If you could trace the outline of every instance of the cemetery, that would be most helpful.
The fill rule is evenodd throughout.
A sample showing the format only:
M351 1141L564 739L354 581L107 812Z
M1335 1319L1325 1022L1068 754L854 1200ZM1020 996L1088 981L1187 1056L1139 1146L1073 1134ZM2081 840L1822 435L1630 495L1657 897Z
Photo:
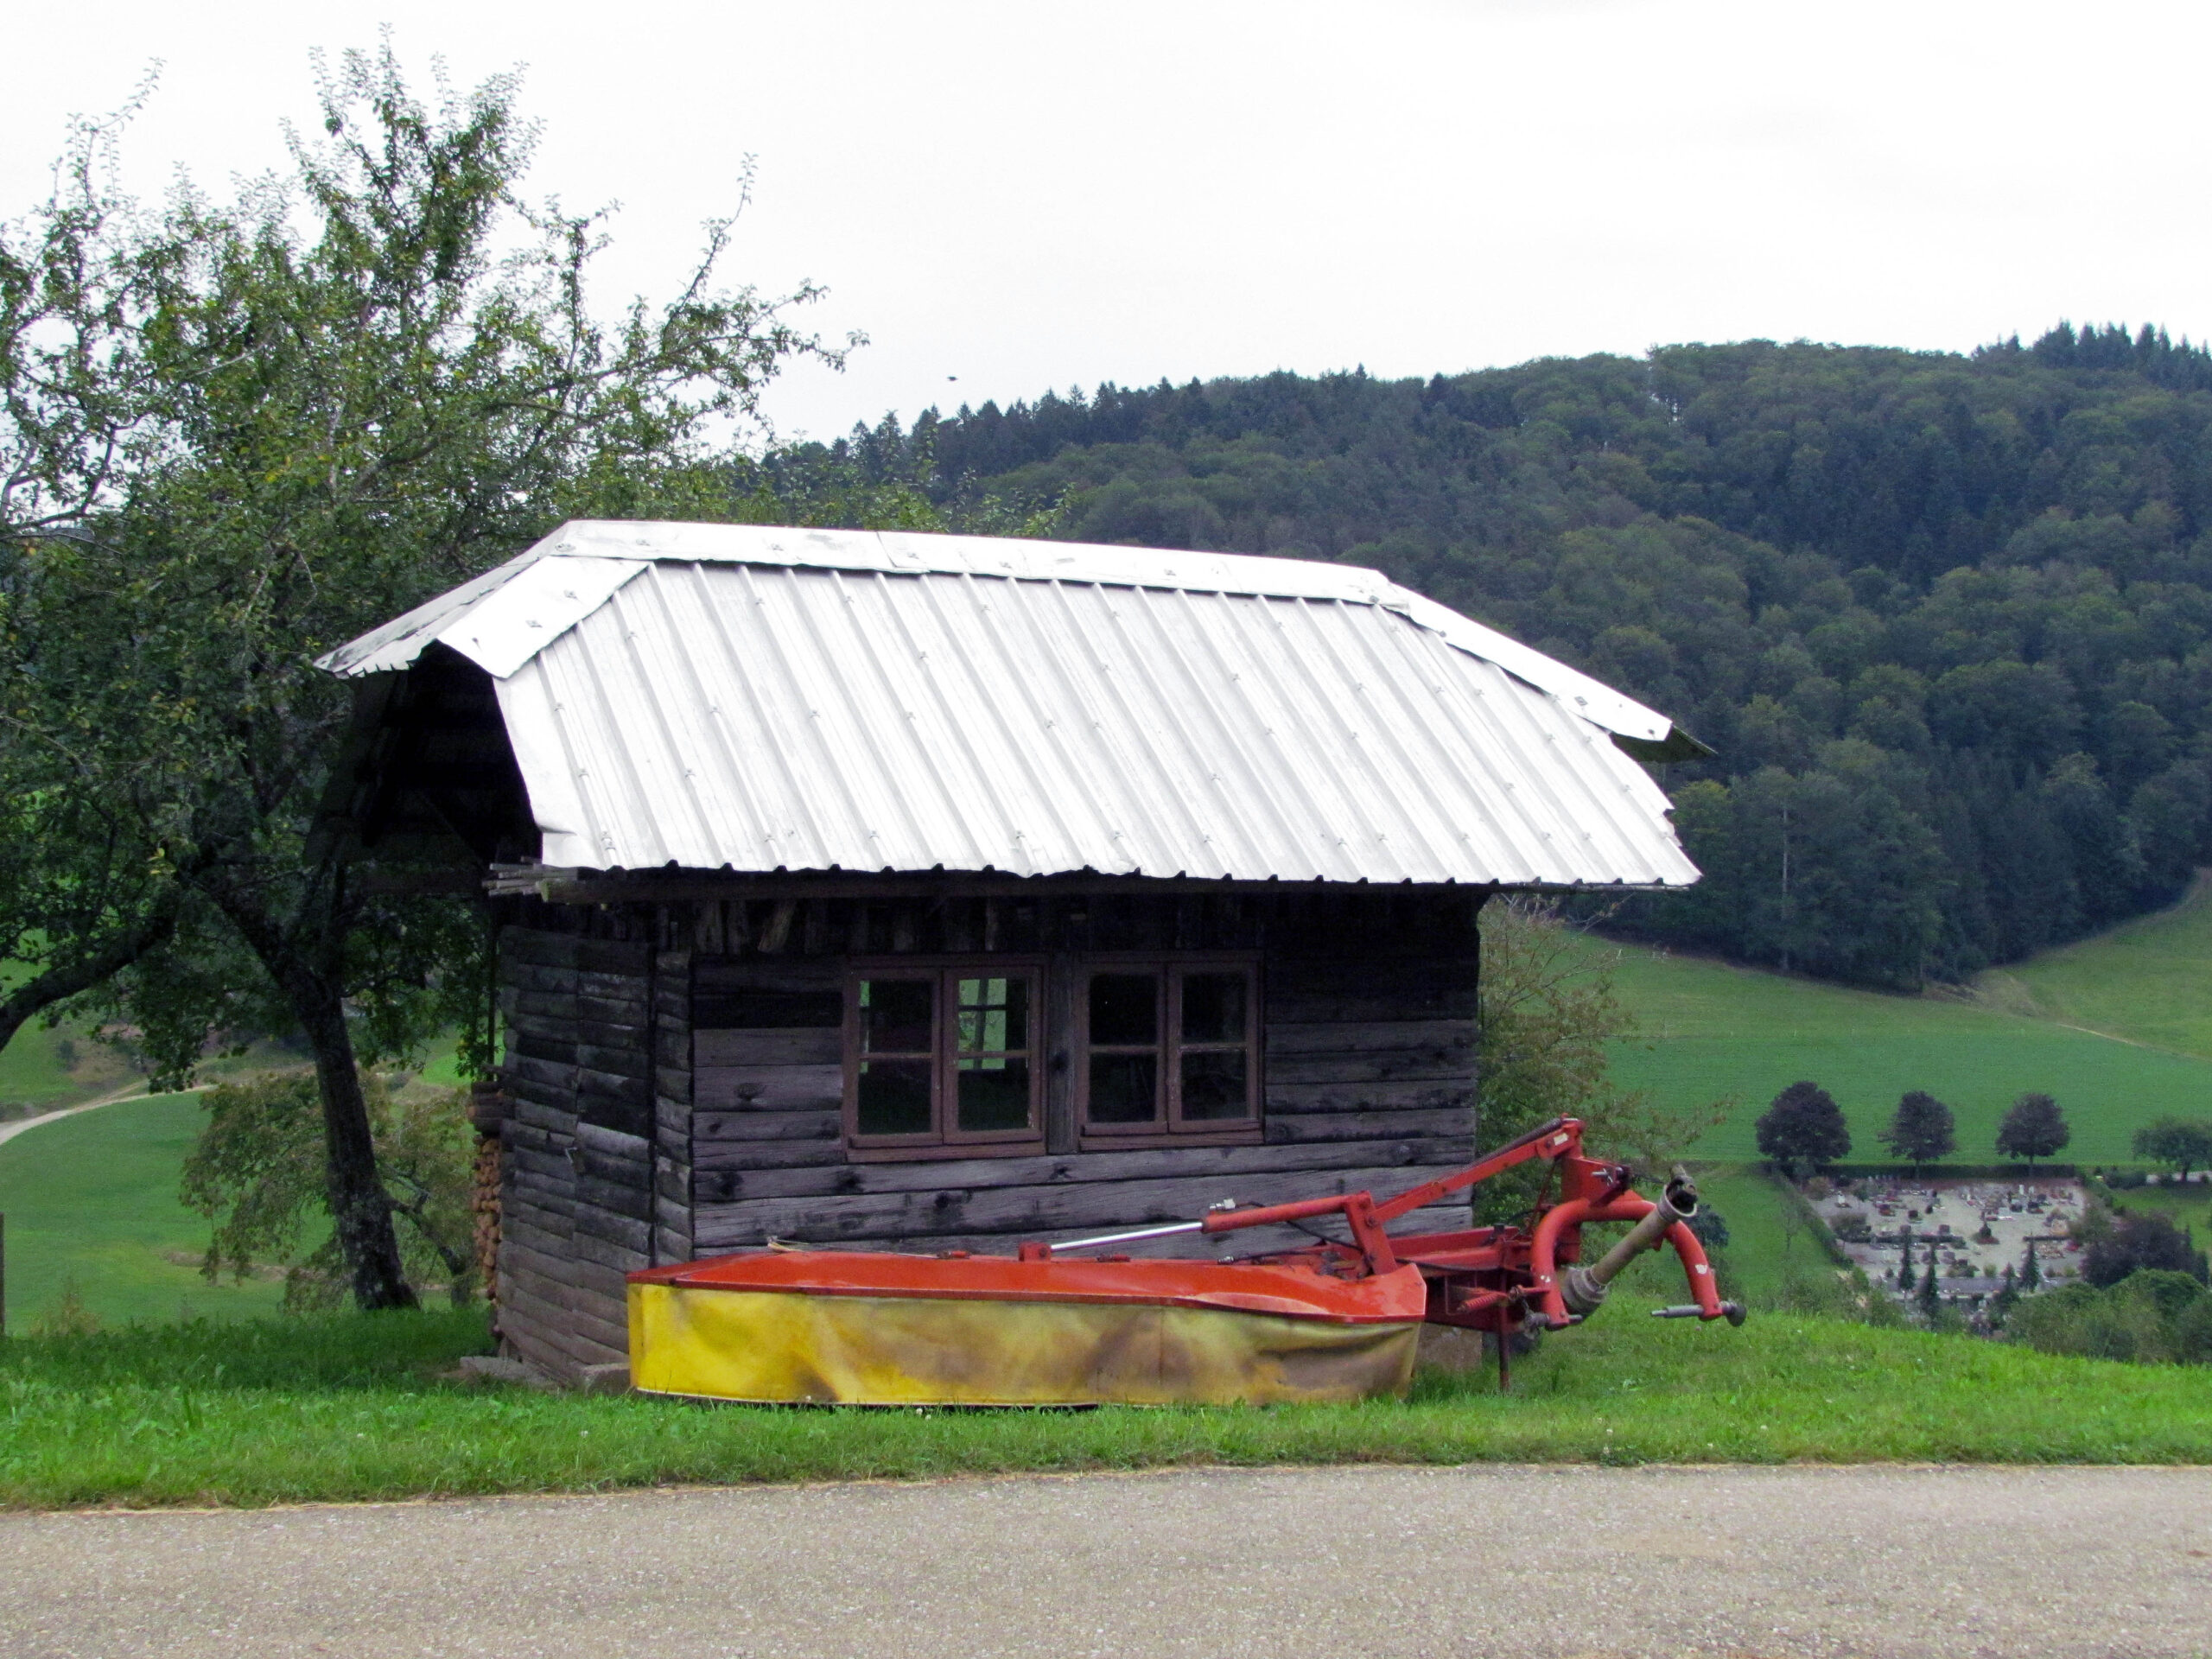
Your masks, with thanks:
M2012 1180L1896 1177L1871 1177L1837 1185L1816 1184L1807 1194L1845 1253L1873 1285L1902 1300L1910 1300L1933 1260L1943 1300L1968 1312L2023 1276L2029 1251L2034 1251L2038 1282L2058 1285L2080 1277L2082 1243L2075 1233L2087 1202L2080 1181L2070 1177ZM1904 1272L1909 1253L1912 1268L1910 1281Z

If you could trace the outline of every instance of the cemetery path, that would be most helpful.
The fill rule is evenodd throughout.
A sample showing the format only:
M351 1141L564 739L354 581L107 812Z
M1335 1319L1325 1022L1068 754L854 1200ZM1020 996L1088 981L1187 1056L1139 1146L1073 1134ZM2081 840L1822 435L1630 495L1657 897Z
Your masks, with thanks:
M984 1659L988 1656L1261 1656L1267 1659L1376 1656L1883 1655L2183 1656L2212 1646L2212 1471L2099 1468L1596 1468L1506 1467L1237 1471L708 1490L245 1511L0 1515L0 1651L16 1658L285 1654L684 1659Z

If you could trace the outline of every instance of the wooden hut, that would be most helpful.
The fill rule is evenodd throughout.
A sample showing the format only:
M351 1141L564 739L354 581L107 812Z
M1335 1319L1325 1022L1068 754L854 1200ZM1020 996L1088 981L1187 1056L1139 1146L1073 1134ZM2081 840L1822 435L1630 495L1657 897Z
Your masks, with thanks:
M1268 558L906 534L613 522L569 524L509 563L332 654L324 665L358 682L357 742L334 788L332 819L359 861L463 874L495 894L504 1036L496 1306L507 1350L560 1376L620 1376L626 1271L781 1239L880 1247L1009 1249L1014 1240L1197 1216L1210 1203L1402 1185L1469 1156L1476 1138L1477 911L1500 889L1657 888L1694 880L1644 762L1699 752L1669 721L1572 670L1360 568Z

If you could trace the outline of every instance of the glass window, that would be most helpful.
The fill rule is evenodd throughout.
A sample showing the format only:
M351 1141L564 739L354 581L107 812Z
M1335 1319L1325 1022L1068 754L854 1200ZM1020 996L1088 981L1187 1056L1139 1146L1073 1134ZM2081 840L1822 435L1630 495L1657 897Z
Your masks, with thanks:
M929 979L878 978L860 980L857 988L859 1052L855 1080L855 1125L857 1135L873 1136L928 1135L932 1129L932 1066L934 1052L935 986Z
M1106 1126L1153 1126L1163 1116L1160 1046L1164 976L1159 973L1101 971L1090 976L1087 991L1087 1096L1090 1121Z
M1025 977L964 978L957 979L958 1038L956 1059L957 1128L967 1133L991 1133L1021 1130L1030 1126L1032 1088L1028 1055L1029 982Z
M1033 1029L1037 981L1034 965L1008 963L982 969L973 967L915 964L856 974L849 984L848 1133L855 1148L931 1147L1036 1141L1041 1135Z
M1082 1128L1102 1137L1219 1134L1258 1127L1256 992L1256 967L1251 963L1179 963L1097 964L1085 976L1080 1071Z

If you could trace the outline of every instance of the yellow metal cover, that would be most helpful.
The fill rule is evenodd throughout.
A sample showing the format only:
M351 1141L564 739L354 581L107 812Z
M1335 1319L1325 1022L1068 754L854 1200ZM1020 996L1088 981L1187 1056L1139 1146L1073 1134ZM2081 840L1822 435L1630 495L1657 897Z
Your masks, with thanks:
M752 1291L632 1282L628 1300L632 1383L642 1391L749 1402L900 1405L1027 1405L1319 1402L1402 1395L1410 1384L1420 1322L1344 1324L1235 1310L1128 1303L1039 1302Z

